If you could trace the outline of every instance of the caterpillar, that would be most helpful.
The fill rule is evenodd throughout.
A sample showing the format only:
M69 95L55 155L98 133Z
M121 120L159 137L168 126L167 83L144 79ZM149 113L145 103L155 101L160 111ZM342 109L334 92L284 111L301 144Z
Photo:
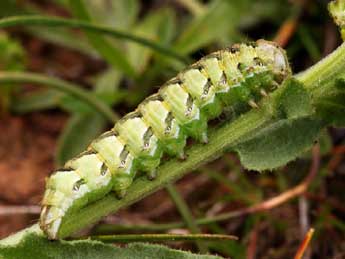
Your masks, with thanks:
M343 0L337 0L333 1L330 1L328 5L328 8L331 15L332 16L335 23L335 24L339 26L340 32L343 40L345 40L345 1Z
M164 84L157 93L148 97L139 105L135 111L128 114L118 121L112 129L91 142L87 150L66 163L63 168L54 172L46 182L46 189L42 202L42 208L40 218L40 227L50 239L57 239L59 228L64 217L69 214L101 198L113 190L119 198L123 197L138 172L145 173L151 179L155 178L155 172L161 161L163 155L184 159L184 150L188 136L199 142L207 143L208 121L218 117L223 112L225 108L240 104L249 107L257 107L256 102L278 87L291 73L290 67L284 50L272 42L261 40L252 43L244 44L236 44L226 49L215 52L204 57L181 72L175 77Z

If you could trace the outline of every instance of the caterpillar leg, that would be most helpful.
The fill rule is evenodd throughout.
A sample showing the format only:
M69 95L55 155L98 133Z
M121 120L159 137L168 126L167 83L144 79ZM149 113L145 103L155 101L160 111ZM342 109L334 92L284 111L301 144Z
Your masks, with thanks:
M255 101L251 99L251 100L248 101L248 105L251 106L251 107L256 109L259 108L259 107Z
M201 143L206 144L208 143L208 137L207 132L203 132L201 138Z
M118 199L123 199L125 196L127 192L127 191L126 189L122 189L120 190L114 190L115 194Z
M194 123L190 123L185 125L183 125L183 129L187 132L185 133L190 136L197 141L204 144L208 143L207 128L207 122L205 121L195 121Z
M148 180L149 179L150 180L154 180L157 176L157 170L153 170L147 173Z
M263 97L267 97L268 96L267 92L263 89L260 89L260 93Z
M136 112L129 114L116 124L115 128L119 133L121 138L125 141L129 151L135 158L135 162L138 171L150 172L157 168L160 163L161 158L163 153L161 144L159 140L155 134L152 128L145 120L139 112Z
M185 152L182 152L177 156L179 160L180 159L182 161L186 160L188 156L187 156Z
M126 175L116 175L118 176L114 176L113 190L115 193L118 199L121 199L126 195L127 191L127 190L132 183L133 179L133 177Z
M177 157L183 160L185 159L185 153L184 149L186 145L186 140L187 138L185 134L183 133L182 132L181 137L174 139L169 139L163 142L162 145L168 155L173 157Z

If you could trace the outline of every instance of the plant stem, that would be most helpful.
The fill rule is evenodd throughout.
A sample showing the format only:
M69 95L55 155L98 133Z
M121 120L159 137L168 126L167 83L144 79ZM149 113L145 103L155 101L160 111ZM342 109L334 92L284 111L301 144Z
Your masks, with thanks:
M212 234L187 234L185 235L177 234L125 234L123 235L107 235L91 236L90 238L93 240L97 240L108 243L121 242L119 243L136 242L147 242L168 241L206 241L235 240L239 239L235 236L230 235Z
M97 111L101 114L107 119L115 123L118 119L118 117L109 107L99 100L92 94L77 85L55 78L28 72L4 72L0 71L0 84L5 83L30 83L37 84L41 86L55 89L71 95L77 98L86 103Z
M179 193L177 189L175 188L173 184L168 184L166 188L169 194L176 206L179 212L190 231L194 234L197 234L202 233L201 232L192 215L186 203ZM208 251L207 247L204 245L198 242L196 242L197 245L201 253L207 253Z
M165 185L178 179L190 171L199 167L203 164L220 156L226 148L231 148L241 138L270 122L274 115L270 110L271 106L263 104L261 109L251 111L243 115L236 120L223 126L210 133L208 145L196 144L187 150L188 159L182 162L175 159L170 160L159 167L157 172L158 176L154 181L150 181L143 177L136 179L129 189L127 194L123 199L119 200L111 193L96 203L91 204L76 213L71 215L63 221L58 235L61 239L91 224L96 222L103 216L116 211L121 208L126 207L157 190ZM318 90L338 77L344 74L345 68L345 43L330 55L309 69L304 73L296 76L305 86L310 91L314 93L314 89ZM273 98L277 92L271 93ZM317 91L318 95L323 92Z
M22 16L14 16L6 18L0 20L0 28L12 27L20 25L29 26L41 26L64 27L79 28L84 29L91 32L96 32L101 33L120 39L129 40L150 48L160 53L175 59L185 64L189 63L191 61L189 59L173 51L169 48L139 36L134 35L123 31L117 30L107 26L98 25L83 21L73 19L69 19L54 17L34 15L24 15Z
M310 68L303 72L296 75L295 78L302 82L305 86L311 90L317 90L317 88L321 88L329 82L334 80L340 76L345 76L345 45L344 43L337 48L337 49Z

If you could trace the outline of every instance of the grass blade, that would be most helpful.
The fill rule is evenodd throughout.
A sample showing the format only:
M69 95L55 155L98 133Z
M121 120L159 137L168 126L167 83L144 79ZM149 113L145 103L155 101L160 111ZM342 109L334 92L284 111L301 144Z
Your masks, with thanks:
M0 28L12 27L20 25L31 26L48 26L59 27L59 26L75 28L79 28L87 30L91 32L96 32L111 36L116 38L135 42L142 45L152 49L160 53L175 59L185 64L189 63L189 59L164 46L144 38L122 31L111 28L107 26L98 25L83 21L73 19L69 19L54 17L31 15L25 15L23 16L16 16L5 18L0 20Z
M105 39L97 33L90 32L86 32L86 35L92 46L98 51L101 56L111 64L114 68L118 68L126 74L133 77L136 75L135 71L131 64L130 64L123 51L117 48L112 45ZM69 1L72 11L75 16L81 20L88 22L92 22L91 18L86 9L82 1L78 0L71 0Z
M69 94L83 101L92 107L110 121L114 122L114 123L118 120L118 116L106 105L99 100L92 94L76 85L59 79L33 73L25 72L0 72L0 83L29 83L38 84L45 87L49 87Z

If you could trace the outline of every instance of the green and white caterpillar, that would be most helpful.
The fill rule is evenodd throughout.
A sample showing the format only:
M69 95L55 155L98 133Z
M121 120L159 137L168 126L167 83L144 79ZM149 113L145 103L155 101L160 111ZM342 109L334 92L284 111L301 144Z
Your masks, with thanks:
M206 56L180 73L161 87L157 94L152 95L142 102L134 112L130 113L117 122L112 130L105 133L93 141L85 152L67 162L63 168L57 171L48 179L42 205L40 221L40 226L50 239L56 239L62 219L68 214L81 208L113 191L121 198L131 184L137 172L145 172L150 179L154 179L156 169L159 165L163 154L175 157L184 158L184 150L187 138L191 137L198 141L207 143L207 135L208 121L218 116L223 112L224 108L239 104L257 107L256 102L261 98L278 87L291 73L288 61L284 50L271 41L260 40L249 44L236 44L227 49L216 52Z

